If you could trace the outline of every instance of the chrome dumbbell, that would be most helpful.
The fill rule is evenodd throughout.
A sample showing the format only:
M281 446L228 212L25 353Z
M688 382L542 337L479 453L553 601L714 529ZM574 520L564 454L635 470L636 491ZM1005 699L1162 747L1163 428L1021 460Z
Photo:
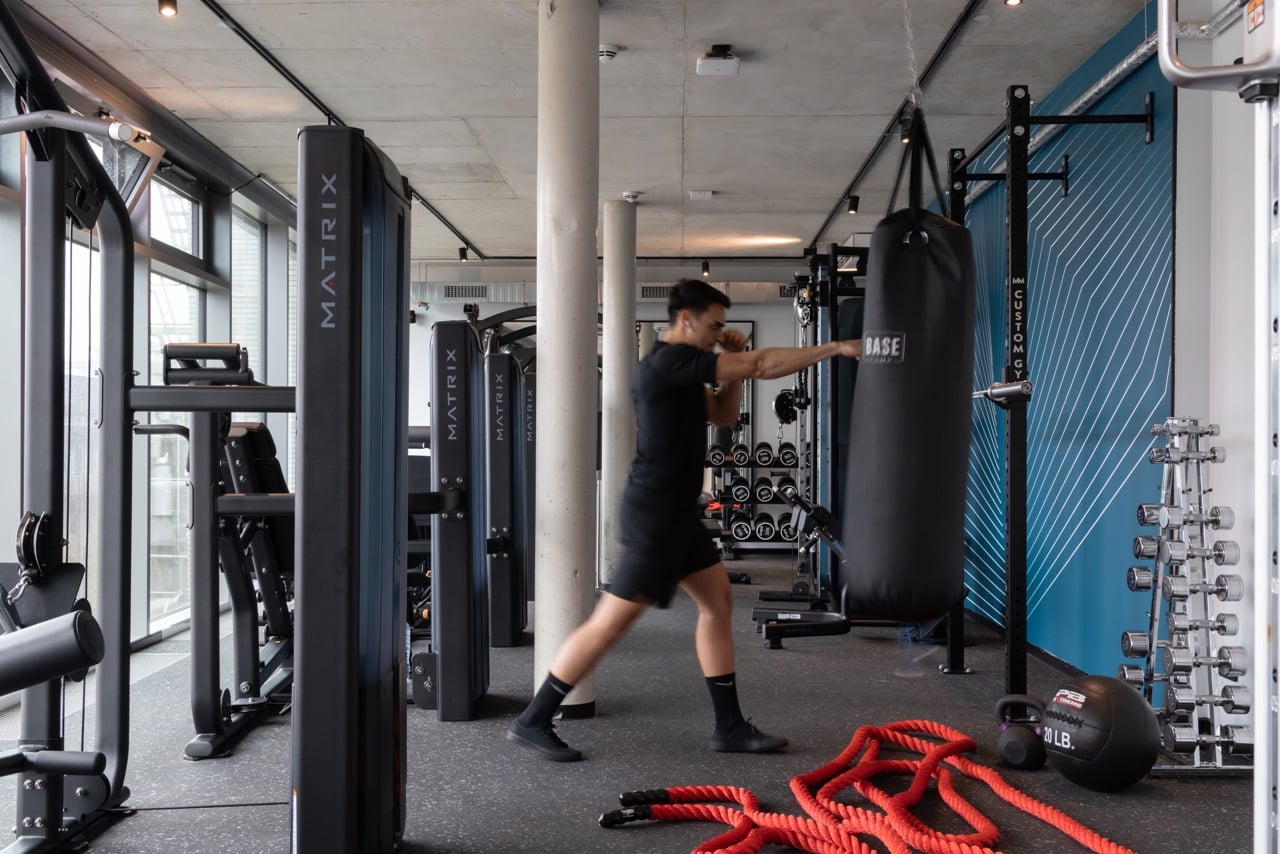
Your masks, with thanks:
M754 483L752 491L756 501L760 503L768 503L773 501L775 491L773 483L769 477L765 476L760 476Z
M785 467L795 467L799 461L799 455L794 444L787 442L781 442L778 447L777 454L778 462Z
M1175 506L1140 505L1144 507L1156 506L1157 510L1156 524L1163 528L1175 528L1190 524L1205 524L1216 530L1228 530L1234 526L1235 516L1232 508L1214 506L1204 513Z
M1172 686L1166 695L1169 709L1181 712L1192 712L1199 706L1215 706L1221 708L1226 714L1246 714L1251 710L1252 704L1251 692L1246 686L1236 685L1223 686L1221 693L1217 695L1199 695L1189 686Z
M730 488L730 495L733 501L739 503L745 503L750 501L752 492L750 483L743 479L739 479L734 481Z
M1196 656L1191 650L1184 647L1165 647L1162 651L1165 672L1189 672L1196 666L1213 666L1222 677L1233 679L1238 679L1248 672L1248 653L1244 647L1225 646L1220 648L1215 656Z
M1170 612L1169 617L1169 623L1171 631L1185 633L1191 630L1205 629L1223 636L1234 636L1238 634L1240 626L1239 618L1233 614L1220 614L1210 620L1192 619L1185 613Z
M1146 536L1138 536L1133 539L1132 544L1132 550L1134 558L1139 559L1155 558L1159 554L1160 542L1157 538Z
M1144 567L1138 566L1129 566L1126 572L1126 584L1129 590L1136 592L1152 590L1154 582L1154 575L1152 571Z
M756 538L760 540L769 540L773 539L777 532L777 526L772 516L768 513L762 512L757 515L753 521L753 528Z
M1216 577L1213 583L1192 583L1186 576L1176 575L1166 575L1162 581L1162 597L1167 601L1185 600L1194 593L1206 593L1214 596L1221 601L1239 602L1244 596L1244 579L1238 574L1224 574Z
M1168 463L1177 464L1185 462L1198 462L1221 463L1227 459L1226 449L1215 446L1206 451L1156 447L1148 450L1148 458L1150 462L1158 464Z
M1149 633L1142 631L1124 631L1121 638L1121 648L1123 655L1127 658L1145 658L1151 650L1151 643ZM1157 640L1155 646L1159 648L1170 646L1170 641Z
M724 448L719 445L713 444L708 448L707 460L710 465L714 467L721 467L725 464L726 456L726 452Z
M751 457L751 451L749 447L742 443L737 443L730 449L730 456L736 466L747 466Z
M1211 559L1216 565L1237 565L1240 559L1240 549L1237 541L1223 540L1214 543L1209 547L1193 546L1178 540L1165 540L1158 543L1158 553L1160 562L1173 565L1185 563L1188 559L1199 558Z
M1251 726L1223 725L1217 735L1210 733L1200 733L1195 726L1179 724L1165 725L1162 733L1165 748L1176 753L1193 753L1199 746L1222 745L1230 755L1247 755L1252 753L1254 744L1253 731Z
M1161 505L1157 504L1138 504L1137 517L1139 525L1146 526L1153 526L1159 524Z
M1145 672L1143 667L1125 664L1118 667L1117 678L1135 688L1142 688L1145 682ZM1178 673L1172 674L1155 673L1152 677L1153 682L1158 683L1168 681L1171 685L1185 685L1185 674Z
M1220 430L1219 425L1215 424L1200 425L1199 420L1192 418L1169 418L1165 422L1154 424L1151 428L1151 435L1205 435L1214 436L1219 435Z

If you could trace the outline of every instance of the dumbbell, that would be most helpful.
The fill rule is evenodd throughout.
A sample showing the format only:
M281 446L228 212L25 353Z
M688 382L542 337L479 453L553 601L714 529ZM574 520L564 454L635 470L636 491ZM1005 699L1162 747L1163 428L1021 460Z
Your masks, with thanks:
M1166 696L1169 708L1181 712L1192 712L1198 706L1204 705L1220 707L1226 714L1246 714L1251 710L1252 702L1251 692L1248 687L1240 685L1229 685L1223 687L1219 695L1198 695L1191 686L1172 686Z
M739 503L745 503L751 500L752 491L751 484L744 479L739 478L734 481L730 488L730 495L733 501Z
M760 540L772 540L777 533L777 526L772 516L769 513L763 512L757 515L753 521L753 528L756 538Z
M797 489L794 479L788 475L783 475L776 480L775 489L775 493L784 497L795 494Z
M744 443L737 443L730 449L730 456L736 466L745 466L749 463L751 456L750 450Z
M1189 418L1171 418L1162 423L1153 424L1150 431L1152 435L1205 435L1214 436L1219 435L1220 429L1218 424L1200 425L1197 419Z
M752 488L752 492L757 502L762 503L767 503L772 501L774 497L774 485L767 475L757 478Z
M1210 733L1200 733L1195 726L1179 724L1169 724L1164 727L1162 736L1165 748L1176 753L1193 753L1199 746L1220 745L1225 747L1230 755L1252 754L1254 743L1252 727L1245 725L1223 725L1217 735Z
M1153 526L1158 524L1159 516L1161 505L1145 503L1138 505L1137 514L1138 523L1143 526Z
M1166 575L1162 582L1162 597L1167 601L1184 600L1194 593L1206 593L1214 596L1221 601L1239 602L1244 596L1244 580L1239 574L1224 574L1216 577L1213 583L1192 583L1186 576L1176 575Z
M1216 530L1227 530L1232 528L1235 520L1234 511L1229 507L1211 507L1207 513L1201 513L1176 506L1142 505L1143 506L1157 506L1157 523L1161 527L1174 528L1189 524L1205 524Z
M767 441L761 441L755 446L754 453L756 464L762 466L771 466L776 456L772 447Z
M740 542L746 541L752 538L754 528L750 514L746 510L739 509L732 512L730 519L730 530L734 539Z
M777 522L778 532L782 540L792 541L796 540L796 530L793 523L793 514L789 511L785 511L778 516Z
M1228 646L1220 647L1215 656L1196 656L1190 649L1166 646L1162 651L1165 672L1190 672L1194 666L1213 666L1222 677L1233 679L1240 678L1248 672L1247 651L1244 647Z
M708 449L707 458L710 465L714 467L722 467L725 463L726 457L726 453L724 448L717 444L712 444Z
M1142 666L1122 664L1117 668L1117 678L1133 687L1140 689L1145 685L1145 672ZM1171 684L1181 685L1186 683L1186 675L1179 673L1172 674L1154 673L1151 682L1158 683L1167 681Z
M1146 631L1124 631L1121 638L1121 647L1123 655L1127 658L1141 659L1146 657L1150 651L1150 637ZM1156 647L1161 648L1168 647L1171 642L1164 640L1157 640Z
M1199 462L1221 463L1225 461L1227 456L1224 448L1215 446L1206 451L1156 447L1148 450L1148 461L1158 464L1169 463L1175 464L1194 461Z
M1224 636L1234 636L1238 634L1240 626L1239 618L1233 614L1221 614L1210 620L1192 619L1185 613L1170 612L1169 617L1169 623L1171 631L1184 633L1193 630L1205 629Z
M777 454L778 462L785 467L793 467L797 465L799 461L799 456L794 444L789 442L783 442L778 445Z
M1202 558L1211 559L1216 565L1237 565L1240 559L1240 549L1237 541L1223 540L1213 543L1211 547L1203 547L1193 546L1179 540L1164 540L1159 543L1159 558L1162 563L1171 564L1183 564L1190 558Z
M1152 571L1144 567L1138 566L1129 566L1126 572L1126 583L1129 590L1136 592L1151 590L1154 583L1154 575Z
M1133 539L1132 544L1132 551L1134 558L1138 559L1155 558L1159 552L1159 542L1156 538L1147 536L1138 536Z

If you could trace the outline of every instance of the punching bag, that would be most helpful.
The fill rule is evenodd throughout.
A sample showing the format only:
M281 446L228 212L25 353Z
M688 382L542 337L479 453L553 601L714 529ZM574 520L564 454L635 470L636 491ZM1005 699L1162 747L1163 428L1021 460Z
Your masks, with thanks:
M922 166L927 159L941 205L942 195L922 113L917 107L910 116L909 141L897 179L910 162L909 206L890 214L878 224L871 237L863 326L863 351L853 395L843 521L845 556L840 568L844 611L847 616L925 622L945 614L963 599L964 522L970 440L975 290L975 271L970 234L963 226L922 207Z

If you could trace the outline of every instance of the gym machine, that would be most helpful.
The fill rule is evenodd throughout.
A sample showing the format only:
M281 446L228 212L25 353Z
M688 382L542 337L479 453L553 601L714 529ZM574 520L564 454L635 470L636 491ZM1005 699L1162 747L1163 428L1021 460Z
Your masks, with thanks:
M1253 503L1256 510L1254 537L1254 668L1263 677L1256 680L1254 775L1254 852L1275 854L1280 848L1275 829L1279 813L1277 788L1280 784L1280 701L1276 679L1278 656L1273 632L1280 623L1280 581L1276 557L1280 552L1280 487L1275 474L1280 468L1280 450L1275 439L1280 433L1280 319L1280 231L1277 227L1280 199L1280 25L1275 18L1275 5L1255 0L1247 5L1242 61L1235 65L1199 68L1185 63L1178 54L1179 24L1175 0L1161 0L1157 5L1159 65L1167 78L1178 87L1234 91L1255 110L1255 185L1259 188L1255 211L1255 260L1254 303L1257 314L1254 331L1255 359L1254 488ZM1203 28L1216 34L1219 23L1235 21L1241 14L1240 3L1229 3Z
M312 125L299 131L298 271L299 293L298 330L295 679L293 687L291 851L391 852L404 832L406 770L405 589L407 538L407 277L410 203L404 182L392 163L356 128ZM439 511L460 507L456 496L444 491L436 497Z
M1004 629L1006 633L1005 686L1006 694L1027 694L1027 523L1027 408L1032 392L1028 363L1028 185L1031 180L1060 181L1064 197L1069 191L1069 159L1064 155L1059 172L1031 172L1028 165L1033 150L1032 125L1054 125L1131 123L1144 125L1146 143L1153 142L1154 95L1148 92L1143 113L1112 115L1031 115L1032 100L1027 86L1013 85L1006 92L1007 119L973 150L951 149L948 156L949 178L948 218L958 223L964 223L970 182L1004 182L1006 196L1005 315L1004 370L999 380L973 396L984 397L1005 410L1005 492L1006 496ZM978 173L969 169L993 144L1003 139L1007 150L1004 173Z
M128 688L132 441L127 396L133 370L133 234L127 207L83 135L90 133L118 141L134 137L134 129L110 120L72 115L6 5L0 3L0 68L17 91L20 114L0 120L0 133L25 132L23 320L23 513L16 539L19 564L6 564L0 578L6 588L0 613L6 632L0 639L0 689L22 691L18 750L0 754L0 773L16 775L15 838L5 852L56 851L101 819L129 814L125 778L129 741ZM97 626L78 596L86 568L63 561L65 472L61 426L64 422L65 243L68 220L87 231L96 228L100 239L100 321L104 334L100 351L100 459L95 491L99 504ZM95 751L68 751L63 731L62 677L81 674L97 662Z
M191 503L190 556L192 599L190 609L192 715L196 734L183 750L188 759L222 757L264 711L288 706L293 670L293 618L291 606L293 580L294 496L288 492L269 431L261 424L230 422L233 409L278 412L294 411L295 389L264 386L254 380L245 350L235 343L170 343L163 347L163 386L135 386L130 396L132 411L189 412L189 428L170 424L138 424L133 432L143 435L174 433L187 437ZM234 691L221 688L219 566L228 591L232 615L234 658Z

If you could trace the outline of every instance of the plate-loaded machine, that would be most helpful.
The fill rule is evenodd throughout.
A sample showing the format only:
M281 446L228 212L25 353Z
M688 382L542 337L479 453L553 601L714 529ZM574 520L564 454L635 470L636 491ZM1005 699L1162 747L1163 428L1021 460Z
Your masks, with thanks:
M133 390L134 405L178 412L191 405L189 428L170 424L137 425L135 433L151 435L167 433L185 436L189 441L188 470L191 487L191 676L192 712L196 735L184 748L187 758L200 759L226 755L235 740L266 711L287 706L292 677L293 621L291 606L293 579L293 496L288 494L272 439L264 424L230 421L231 410L239 408L277 412L294 410L293 388L270 388L254 382L246 351L234 343L176 343L163 346L163 387L140 387ZM221 687L218 565L226 582L232 611L235 675L233 691Z

